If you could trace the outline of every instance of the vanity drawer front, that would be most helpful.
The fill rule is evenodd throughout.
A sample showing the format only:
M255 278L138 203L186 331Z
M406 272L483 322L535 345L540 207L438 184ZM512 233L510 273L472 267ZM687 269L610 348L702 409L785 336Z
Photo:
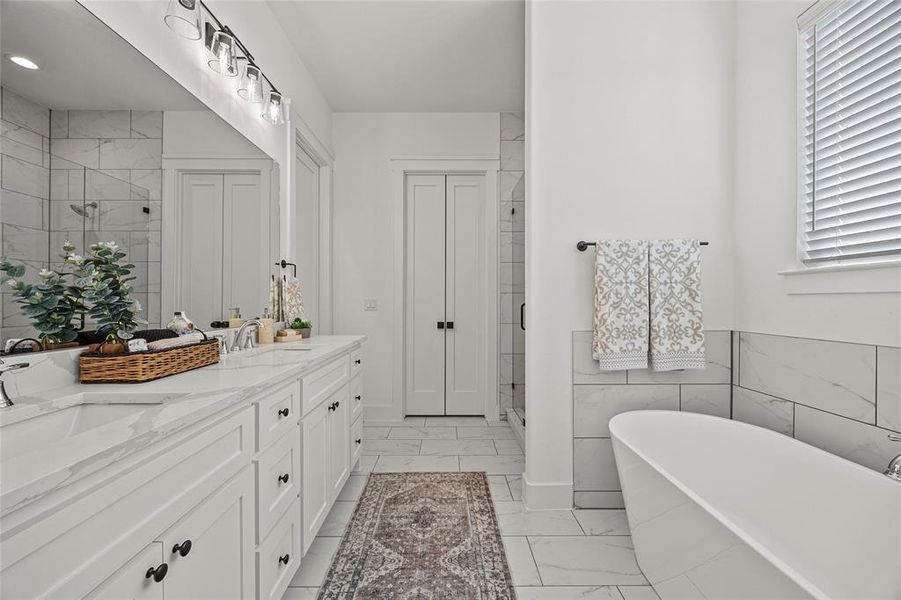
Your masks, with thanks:
M302 378L303 415L305 415L341 387L349 378L350 364L349 356L343 356Z
M163 555L163 545L157 541L148 545L124 566L118 570L95 590L86 596L84 600L115 600L126 598L133 600L163 600L163 587L162 582L156 582L153 577L147 578L147 570L160 568L164 562Z
M357 348L350 353L351 375L356 375L360 373L362 369L362 360L361 355L362 353L360 348Z
M351 380L350 389L350 401L351 411L350 420L352 424L362 413L363 409L363 393L362 376L358 375Z
M299 418L300 398L300 381L294 381L287 385L274 389L256 404L257 426L257 449L262 450L278 439L288 431L296 426Z
M350 463L353 468L362 453L362 449L363 419L357 419L353 424L351 428L351 436L350 440L351 446L351 459Z
M296 499L294 503L278 522L272 532L260 545L256 553L257 565L257 600L280 600L298 568L301 557L300 499Z
M259 456L256 462L257 516L257 542L261 541L284 511L297 497L299 492L301 451L300 446L300 437L296 431L292 430Z

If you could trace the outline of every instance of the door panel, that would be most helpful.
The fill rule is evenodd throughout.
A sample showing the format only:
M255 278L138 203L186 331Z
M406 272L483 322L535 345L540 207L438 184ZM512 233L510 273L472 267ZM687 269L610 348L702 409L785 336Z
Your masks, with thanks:
M330 398L326 401L330 406L333 402L335 407L328 418L329 424L329 459L330 471L329 475L330 503L334 501L340 493L349 474L350 460L350 434L349 411L350 405L349 388L346 384Z
M443 415L445 410L445 331L437 328L437 323L445 321L445 176L413 175L407 177L406 186L407 267L406 352L406 413L410 415Z
M269 201L261 197L260 174L224 174L223 232L224 236L223 253L223 308L240 307L244 316L248 318L261 314L261 310L268 305L269 275L269 248L260 242L269 238ZM201 326L210 322L200 321Z
M482 318L484 311L484 250L483 246L484 178L479 176L454 175L446 177L446 218L447 240L446 265L446 319L454 325L446 330L446 415L470 415L483 414L485 398L482 389L484 362L482 337L485 333Z
M185 311L195 323L202 327L208 326L211 321L220 319L223 315L223 267L223 176L219 174L190 173L182 175L178 212L179 223L189 225L179 227L179 252L176 258L179 270L179 282L176 309ZM162 315L162 322L168 322L172 315Z
M301 491L303 502L303 548L304 554L312 543L328 512L329 476L328 416L331 412L327 410L328 402L324 402L301 419L302 437L302 459L303 469L302 474L303 484Z
M300 282L305 315L312 323L314 332L318 332L319 324L319 283L320 249L319 168L306 152L297 147L295 200L293 221L296 238L294 257L297 264L297 276Z

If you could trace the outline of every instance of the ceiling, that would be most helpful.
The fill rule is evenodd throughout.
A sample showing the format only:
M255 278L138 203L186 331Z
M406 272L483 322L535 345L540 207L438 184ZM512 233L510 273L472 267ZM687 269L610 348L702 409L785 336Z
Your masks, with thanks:
M198 110L206 107L150 61L73 0L59 0L40 2L25 0L1 0L0 5L0 40L3 58L0 73L2 84L22 96L51 109L71 109ZM23 55L38 63L41 70L31 71L15 66L5 58L9 54Z
M270 5L300 56L322 89L333 110L340 112L473 112L522 111L524 101L524 0L268 0Z

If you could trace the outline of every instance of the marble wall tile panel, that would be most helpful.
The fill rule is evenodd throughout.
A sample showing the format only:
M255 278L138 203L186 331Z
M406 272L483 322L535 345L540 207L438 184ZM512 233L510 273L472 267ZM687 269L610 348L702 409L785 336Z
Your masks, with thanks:
M682 411L704 414L726 418L731 418L731 386L727 384L681 384L680 389L680 407Z
M500 139L505 141L508 140L525 140L524 115L520 113L502 112L500 115Z
M160 169L162 165L162 140L158 139L101 139L99 153L99 168L106 169Z
M877 351L877 425L886 428L901 432L901 348L884 347L880 346Z
M679 385L574 385L574 434L576 438L585 437L610 437L609 420L617 414L634 410L679 410L680 396Z
M42 136L49 137L49 127L50 111L43 107L3 87L0 91L2 95L2 110L0 110L0 119L25 128Z
M131 111L131 137L136 138L162 138L163 126L163 113L160 111Z
M800 405L795 406L795 437L799 440L880 472L886 468L890 460L901 452L901 443L891 439L889 435L897 435L885 429Z
M69 110L68 115L68 138L131 138L130 110Z
M736 386L733 390L732 407L732 419L748 423L776 431L790 436L793 435L795 404L785 400Z

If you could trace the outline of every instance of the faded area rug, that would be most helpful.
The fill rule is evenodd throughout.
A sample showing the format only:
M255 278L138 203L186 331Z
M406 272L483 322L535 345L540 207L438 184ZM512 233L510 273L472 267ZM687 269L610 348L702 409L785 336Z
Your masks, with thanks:
M486 475L481 472L447 472L443 473L374 473L370 477L320 591L319 600L379 599L388 600L515 600L515 595Z

